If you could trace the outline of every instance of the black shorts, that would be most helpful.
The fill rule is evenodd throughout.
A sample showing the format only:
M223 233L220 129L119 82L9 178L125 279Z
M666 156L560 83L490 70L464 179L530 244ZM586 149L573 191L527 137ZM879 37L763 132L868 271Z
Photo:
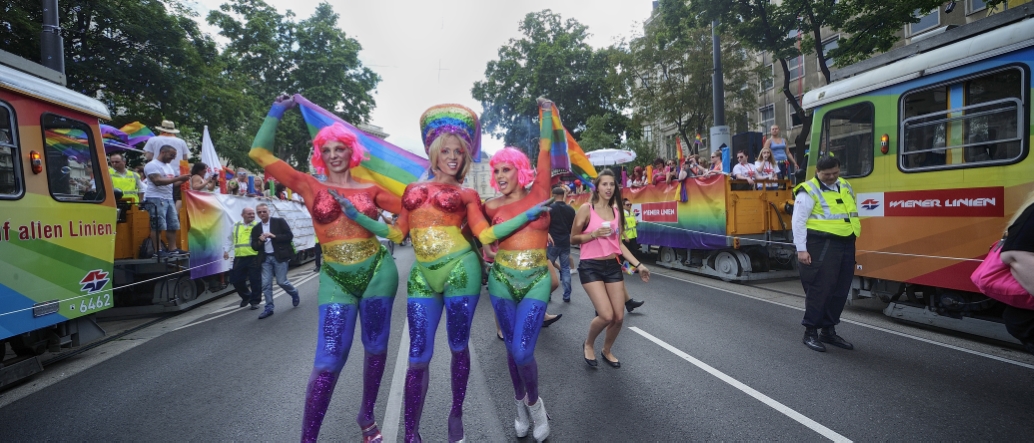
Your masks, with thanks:
M578 270L580 279L582 284L599 281L606 283L615 283L623 281L623 271L621 266L616 259L584 259L579 261Z

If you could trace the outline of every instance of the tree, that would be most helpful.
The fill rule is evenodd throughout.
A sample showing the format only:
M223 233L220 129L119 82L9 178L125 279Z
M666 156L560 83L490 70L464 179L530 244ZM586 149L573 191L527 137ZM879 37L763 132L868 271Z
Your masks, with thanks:
M713 124L713 72L712 39L710 27L689 19L689 10L681 0L665 0L659 13L664 17L648 24L643 34L635 36L623 47L625 55L620 61L621 71L629 83L633 107L648 121L674 125L684 147L696 152L693 135L704 132ZM756 98L751 89L744 87L760 75L752 60L730 36L726 35L722 42L722 57L725 104L731 115L746 115L755 108ZM743 119L733 123L747 128Z
M581 138L579 142L580 147L586 152L602 149L617 147L616 136L608 131L608 125L611 119L615 118L613 114L608 113L604 115L596 115L589 117L586 123L586 128L581 134Z
M226 73L244 86L263 113L279 94L300 93L311 101L345 120L356 124L366 122L375 104L372 93L381 78L362 64L357 57L362 45L337 28L338 15L328 3L321 3L311 17L296 23L292 11L282 15L273 7L260 0L235 0L220 6L220 10L211 12L206 20L220 29L220 34L231 41L222 54L228 59L229 69ZM278 130L278 144L274 149L277 156L297 168L306 167L311 150L311 138L298 113L287 113ZM248 136L243 139L250 144L263 114L259 114L243 127ZM246 154L246 148L239 151Z
M611 53L607 50L595 50L585 42L588 36L588 28L573 19L563 20L560 15L548 10L527 14L519 26L523 38L512 39L498 50L499 59L488 62L485 73L485 80L476 82L472 89L473 98L481 102L484 109L481 119L486 130L493 135L501 135L507 145L525 148L534 156L537 152L538 127L536 97L544 96L554 101L566 125L576 139L580 138L591 116L611 113L606 132L615 135L614 144L619 141L618 135L628 130L628 119L620 113L625 104L619 84L609 79L616 69L610 61Z
M798 153L803 153L812 122L809 114L805 113L800 103L790 90L787 59L815 53L827 84L831 81L826 64L827 57L834 57L838 66L853 63L890 48L898 39L897 32L907 24L918 22L921 16L915 12L929 12L940 7L942 0L905 0L894 2L875 0L785 0L778 4L765 0L688 0L690 15L693 20L720 20L721 28L733 34L741 45L749 49L771 53L778 60L783 73L782 91L797 114L802 116L803 127L795 141ZM824 28L842 32L839 47L828 54L823 54L820 31ZM1002 2L994 0L988 5ZM799 31L801 42L797 37Z

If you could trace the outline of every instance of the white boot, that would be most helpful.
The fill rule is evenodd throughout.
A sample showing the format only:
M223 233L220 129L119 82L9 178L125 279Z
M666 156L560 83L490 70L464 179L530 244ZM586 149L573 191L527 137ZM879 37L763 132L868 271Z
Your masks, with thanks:
M549 436L550 430L547 413L545 409L544 402L540 397L534 405L528 405L531 418L534 424L533 436L537 442L542 442Z
M516 435L519 439L527 436L530 425L530 411L524 399L519 400L514 400L517 408L517 413L514 424Z

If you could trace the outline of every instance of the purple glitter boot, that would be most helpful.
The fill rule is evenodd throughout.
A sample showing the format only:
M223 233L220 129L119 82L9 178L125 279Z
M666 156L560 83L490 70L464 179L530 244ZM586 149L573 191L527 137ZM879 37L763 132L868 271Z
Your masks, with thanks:
M460 442L464 441L464 435L462 419L463 408L466 392L470 369L470 356L468 348L462 350L453 352L452 367L452 379L453 401L448 423L449 431L449 442Z
M364 380L364 386L363 397L359 413L357 417L357 422L363 431L364 442L376 442L381 441L381 435L374 418L374 408L385 368L386 354L381 354L377 355L366 352L365 357Z
M422 440L419 434L419 425L429 380L428 368L425 366L415 367L411 365L407 371L405 390L405 443L420 443Z
M327 371L314 370L311 376L307 391L306 406L305 405L301 442L315 442L336 384L339 374Z

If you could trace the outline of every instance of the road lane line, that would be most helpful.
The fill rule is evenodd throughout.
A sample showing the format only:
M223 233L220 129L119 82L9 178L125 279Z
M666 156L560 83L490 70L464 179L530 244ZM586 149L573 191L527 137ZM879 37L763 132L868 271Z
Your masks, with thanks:
M841 322L844 322L911 339L963 352L1030 369L1034 369L1034 365L1029 364L990 354L928 339L889 329L852 320L841 318ZM801 311L806 311L803 308L736 292L728 289L722 288L680 278L674 276L657 273L650 276L662 276L676 280L748 298L768 303ZM770 290L762 287L754 287L760 290Z
M676 348L660 339L636 327L628 328L681 358L756 399L829 439L836 442L851 442L851 440L822 425L746 385L716 369Z
M171 332L202 324L206 322L220 318L237 312L243 308L238 307L231 310L208 318L203 320L183 325L172 330ZM294 285L299 286L317 277L320 274L313 274L291 284ZM278 288L273 294L273 300L286 293L282 288Z
M408 319L404 319L400 342L392 378L391 386L388 395L382 431L383 442L398 442L398 434L404 397L406 369L408 368L408 356L409 340Z

